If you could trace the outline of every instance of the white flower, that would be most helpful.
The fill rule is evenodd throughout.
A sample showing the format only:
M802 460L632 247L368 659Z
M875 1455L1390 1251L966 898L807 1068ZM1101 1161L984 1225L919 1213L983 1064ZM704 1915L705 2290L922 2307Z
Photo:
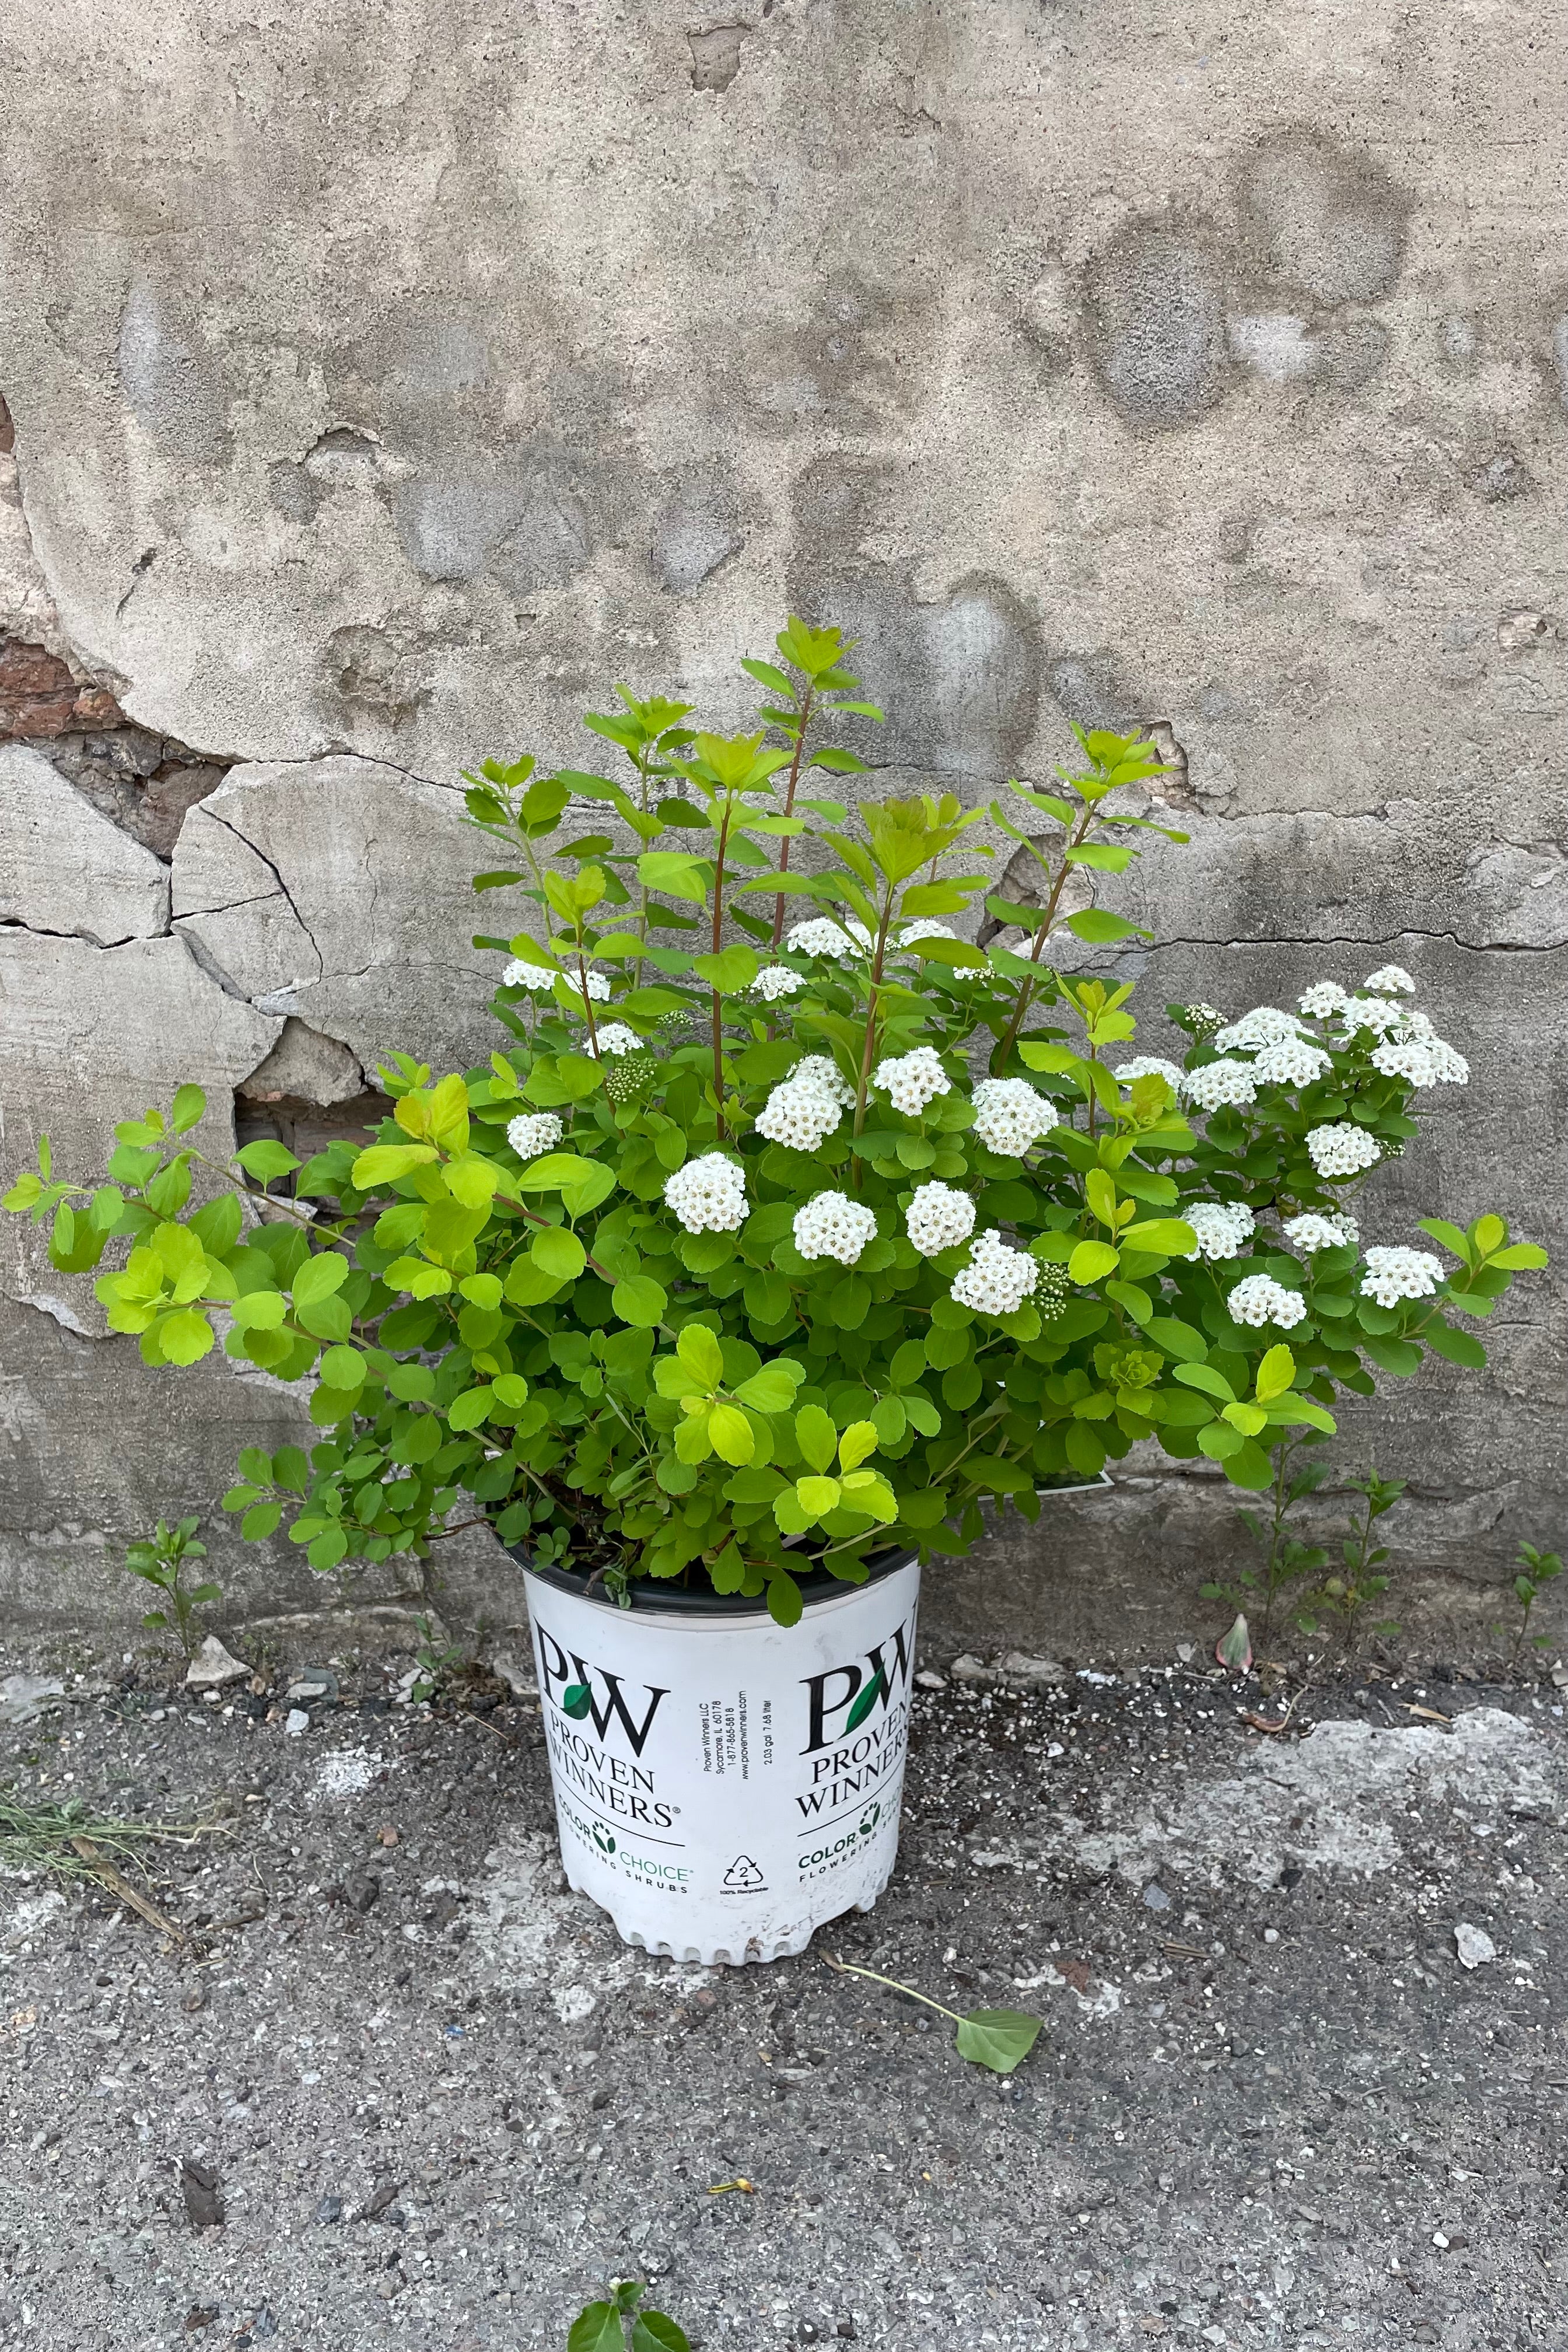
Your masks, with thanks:
M1114 1068L1113 1075L1121 1084L1128 1085L1142 1077L1154 1076L1163 1078L1179 1097L1184 1090L1187 1074L1169 1060L1156 1056L1141 1056Z
M1249 1063L1233 1059L1221 1059L1185 1074L1185 1091L1193 1105L1206 1113L1226 1105L1248 1106L1257 1098L1253 1069Z
M936 1180L917 1187L907 1213L907 1232L910 1241L922 1255L932 1256L968 1239L974 1228L976 1215L975 1203L970 1195Z
M930 939L954 939L957 935L950 926L935 919L918 919L906 925L900 933L896 944L899 950L908 950L921 940Z
M1040 1269L1033 1256L1004 1244L998 1232L993 1229L982 1234L972 1244L970 1265L954 1276L950 1293L954 1301L984 1315L1004 1316L1016 1312L1036 1287Z
M1253 1067L1258 1081L1303 1087L1314 1082L1333 1067L1331 1055L1306 1038L1294 1036L1264 1048L1257 1056Z
M812 1261L827 1255L848 1266L854 1265L878 1231L875 1213L839 1192L829 1191L816 1195L795 1213L793 1223L795 1243L802 1256Z
M1263 1274L1247 1277L1231 1291L1226 1304L1234 1322L1258 1327L1269 1322L1285 1330L1292 1328L1303 1319L1307 1312L1306 1298Z
M1238 1021L1218 1031L1212 1040L1218 1053L1257 1051L1300 1034L1302 1025L1299 1016L1269 1006L1258 1006L1242 1016Z
M973 1098L975 1112L974 1131L982 1143L1000 1155L1020 1157L1059 1122L1054 1107L1027 1081L1021 1078L985 1078L974 1086Z
M1391 964L1381 967L1366 978L1362 986L1368 990L1387 994L1413 994L1415 991L1415 984L1412 977L1402 968Z
M1443 1040L1435 1037L1428 1040L1415 1039L1407 1043L1383 1042L1373 1048L1371 1057L1373 1066L1384 1075L1402 1077L1417 1089L1427 1089L1440 1083L1468 1084L1469 1073L1468 1062Z
M636 1032L626 1024L611 1022L598 1026L588 1043L595 1045L601 1057L606 1055L616 1058L643 1050L644 1042Z
M1175 1008L1176 1012L1183 1014L1194 1030L1201 1032L1216 1032L1224 1024L1224 1015L1218 1009L1205 1003L1200 1002Z
M555 969L517 960L508 962L502 975L502 985L520 986L536 993L552 992L557 974Z
M710 1152L683 1165L665 1181L664 1200L685 1230L693 1234L707 1231L732 1232L739 1228L747 1215L743 1170L735 1162L721 1152Z
M907 1116L920 1116L929 1102L951 1090L951 1082L934 1048L921 1045L902 1057L882 1060L872 1074L871 1086L888 1093L895 1108Z
M1201 1202L1183 1205L1176 1213L1192 1226L1197 1240L1194 1250L1184 1254L1189 1256L1200 1255L1210 1261L1232 1258L1244 1254L1246 1245L1257 1227L1254 1213L1246 1204L1237 1202Z
M858 947L864 950L870 946L870 936L863 925L851 917L845 927L829 918L818 917L794 926L786 936L786 945L792 951L809 957L835 957L841 961L854 960Z
M1383 1155L1378 1142L1363 1128L1342 1121L1309 1129L1305 1139L1307 1150L1320 1176L1352 1175L1375 1164Z
M1415 1299L1432 1296L1446 1272L1440 1261L1429 1253L1401 1246L1369 1248L1365 1254L1366 1273L1361 1285L1361 1294L1386 1308L1394 1307L1401 1299Z
M751 993L771 1003L780 998L790 996L805 987L806 981L788 965L771 964L762 967L751 986Z
M1402 1008L1398 1024L1391 1034L1396 1042L1415 1040L1432 1042L1436 1036L1435 1025L1427 1015L1417 1008L1407 1006Z
M1298 1000L1300 1012L1314 1018L1327 1018L1342 1011L1349 1001L1347 992L1335 982L1322 981L1310 986Z
M1285 1236L1294 1246L1309 1255L1323 1250L1355 1244L1359 1238L1359 1228L1355 1220L1341 1211L1328 1213L1304 1213L1286 1222L1282 1229Z
M1383 1037L1398 1029L1405 1019L1405 1009L1386 998L1353 996L1348 999L1341 1013L1342 1024L1341 1043L1351 1043L1362 1029Z
M506 1131L508 1142L520 1158L531 1159L550 1149L559 1142L563 1132L563 1121L553 1113L542 1112L531 1114L520 1114L509 1122Z
M757 1120L758 1131L770 1139L812 1152L841 1124L843 1108L854 1101L854 1095L828 1057L820 1055L805 1055L773 1091Z

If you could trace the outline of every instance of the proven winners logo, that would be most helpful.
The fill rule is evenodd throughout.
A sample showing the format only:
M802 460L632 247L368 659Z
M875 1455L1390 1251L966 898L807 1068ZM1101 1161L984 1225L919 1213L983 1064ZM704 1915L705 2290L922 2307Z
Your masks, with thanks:
M807 1696L807 1740L801 1754L811 1760L811 1785L796 1794L796 1805L805 1822L817 1827L850 1809L862 1811L901 1768L907 1744L909 1716L910 1647L914 1622L912 1615L887 1640L868 1649L862 1657L803 1679Z
M578 1791L584 1802L634 1832L640 1826L646 1834L670 1829L675 1809L657 1797L654 1772L640 1761L661 1702L670 1695L668 1688L650 1685L626 1686L619 1675L565 1651L542 1625L538 1630L546 1701L545 1725L553 1759L563 1780Z

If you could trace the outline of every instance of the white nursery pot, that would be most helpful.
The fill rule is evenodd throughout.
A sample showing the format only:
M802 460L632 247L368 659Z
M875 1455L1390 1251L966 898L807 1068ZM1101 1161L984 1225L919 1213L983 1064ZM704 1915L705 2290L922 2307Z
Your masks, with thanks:
M701 1964L770 1960L804 1950L817 1927L852 1907L869 1911L886 1885L896 1860L921 1572L915 1555L899 1553L859 1588L818 1574L804 1580L805 1614L794 1628L780 1628L758 1603L643 1584L627 1610L557 1570L529 1570L529 1606L563 1865L569 1883L609 1913L625 1942Z

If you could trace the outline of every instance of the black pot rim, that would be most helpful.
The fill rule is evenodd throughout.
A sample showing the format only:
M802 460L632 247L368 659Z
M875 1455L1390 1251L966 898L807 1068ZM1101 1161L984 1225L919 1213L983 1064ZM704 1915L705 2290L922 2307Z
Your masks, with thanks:
M684 1587L675 1580L631 1579L627 1587L632 1612L649 1616L721 1620L769 1616L764 1595L721 1594L712 1588ZM862 1584L851 1583L820 1569L807 1570L795 1578L806 1611L865 1590L918 1559L914 1549L890 1547L867 1557L868 1576ZM509 1555L531 1577L553 1590L617 1611L620 1605L602 1583L551 1566L539 1567L522 1546L508 1546Z

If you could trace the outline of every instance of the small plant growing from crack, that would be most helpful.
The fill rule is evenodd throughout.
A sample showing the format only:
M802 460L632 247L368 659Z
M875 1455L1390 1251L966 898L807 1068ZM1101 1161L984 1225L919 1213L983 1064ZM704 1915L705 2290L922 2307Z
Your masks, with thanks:
M569 2329L566 2352L690 2352L689 2338L679 2324L664 2314L637 2308L647 2291L645 2282L611 2281L609 2297L586 2305Z
M1310 1596L1300 1618L1308 1631L1317 1632L1325 1619L1337 1622L1346 1654L1356 1651L1368 1608L1386 1591L1391 1579L1379 1571L1390 1556L1389 1548L1373 1543L1373 1524L1405 1494L1406 1482L1384 1479L1371 1467L1363 1476L1347 1482L1352 1490L1363 1499L1342 1543L1342 1570L1328 1578ZM1396 1619L1379 1619L1370 1626L1377 1633L1394 1633L1400 1630Z
M897 1979L824 1954L825 1964L835 1970L877 1982L949 2018L956 2025L955 2046L963 2058L1000 2075L1011 2074L1027 2054L1042 2030L1042 2021L1026 2013L1008 2010L977 2009L963 2015Z
M141 1622L151 1629L173 1630L187 1660L194 1655L197 1643L196 1610L221 1600L221 1589L216 1581L205 1580L187 1591L183 1581L188 1563L206 1558L206 1547L195 1539L201 1520L191 1515L172 1526L161 1518L152 1535L133 1542L127 1548L124 1565L129 1572L153 1585L166 1596L167 1606L144 1612Z
M1546 1588L1563 1572L1563 1562L1559 1552L1542 1550L1523 1540L1519 1547L1512 1586L1521 1612L1510 1658L1510 1666L1517 1670L1526 1645L1538 1649L1551 1648L1552 1638L1550 1634L1530 1635L1529 1629L1533 1608Z

